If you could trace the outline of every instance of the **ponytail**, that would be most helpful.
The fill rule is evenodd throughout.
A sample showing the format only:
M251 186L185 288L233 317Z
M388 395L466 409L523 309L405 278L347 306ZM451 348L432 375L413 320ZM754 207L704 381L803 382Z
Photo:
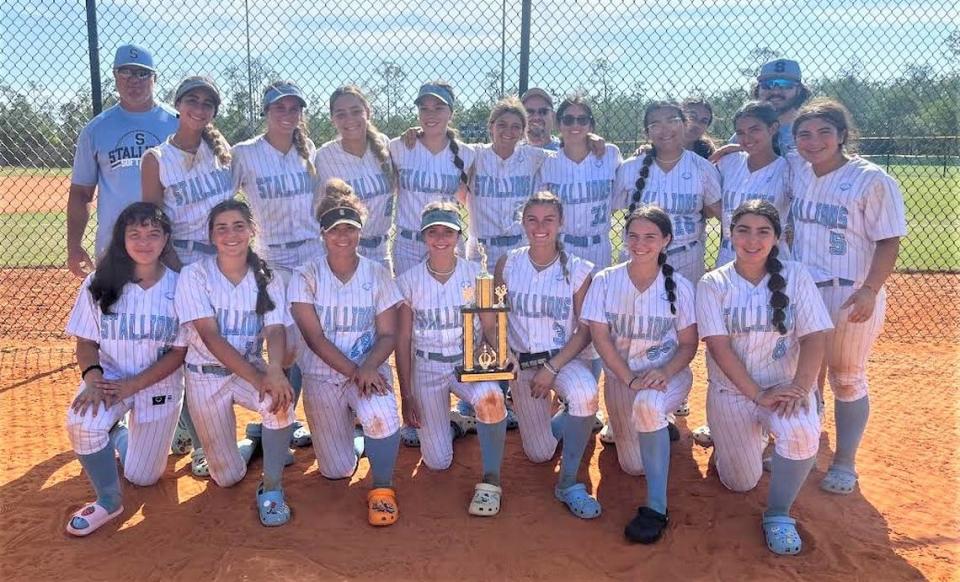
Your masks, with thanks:
M558 253L558 260L560 264L562 273L566 282L570 283L570 274L568 264L568 256L565 250L565 248L560 238L559 232L556 241L556 249Z
M277 307L269 294L267 289L268 283L273 279L273 273L264 260L259 257L252 249L248 249L247 258L247 265L253 272L258 291L255 311L260 317Z
M636 210L638 205L641 200L643 191L652 165L656 157L656 148L652 144L647 151L643 159L636 183L631 202L629 206L628 214L632 213Z
M782 274L783 264L778 258L779 252L779 248L775 245L768 255L765 266L770 276L768 283L768 288L771 292L770 306L773 310L771 322L781 335L786 335L787 331L786 326L786 309L789 304L789 298L784 291L786 286L786 282Z
M388 149L386 143L381 139L375 126L369 121L367 122L366 137L368 147L372 152L380 164L380 168L386 179L389 187L391 190L394 184L393 167Z
M230 164L232 157L229 144L221 132L210 122L201 130L201 139L212 151L218 162L221 167L225 167Z
M658 255L657 261L665 278L665 288L670 306L671 314L676 315L676 302L677 298L676 293L676 284L673 278L674 269L667 261L667 254L662 250Z
M448 128L446 132L446 136L448 140L450 150L453 156L453 163L459 172L460 176L459 176L461 184L466 185L468 184L468 177L464 167L464 163L459 154L459 146L457 142L457 133L453 130Z
M307 128L305 120L301 119L298 125L294 130L293 135L293 144L300 156L305 160L308 171L311 177L316 175L316 170L307 147Z

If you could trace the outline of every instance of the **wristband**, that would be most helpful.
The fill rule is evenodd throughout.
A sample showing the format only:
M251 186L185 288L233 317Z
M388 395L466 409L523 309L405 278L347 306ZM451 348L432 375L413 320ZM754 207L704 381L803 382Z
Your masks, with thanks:
M556 376L559 374L559 370L558 370L548 361L544 363L543 367L550 373L554 376Z
M81 374L81 379L84 380L87 373L93 370L99 370L102 375L104 371L100 364L93 364L84 369Z

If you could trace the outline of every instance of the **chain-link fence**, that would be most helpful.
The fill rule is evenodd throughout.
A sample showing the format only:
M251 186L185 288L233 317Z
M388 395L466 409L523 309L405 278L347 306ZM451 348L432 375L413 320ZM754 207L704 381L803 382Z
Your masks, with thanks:
M778 55L800 60L806 84L816 93L837 97L851 109L863 135L860 151L899 179L906 197L910 234L903 242L897 273L891 278L887 333L894 338L957 338L960 205L960 30L957 3L947 0L882 3L867 1L682 0L678 2L578 2L574 0L469 0L445 5L419 0L397 2L270 0L172 2L165 0L66 1L10 0L0 7L2 54L0 61L0 301L0 339L27 343L59 338L79 281L65 270L65 211L75 139L101 97L104 109L116 102L110 63L116 46L132 41L151 48L158 64L157 99L169 101L177 81L188 74L210 74L220 83L225 99L216 123L232 143L260 132L259 94L270 80L295 79L310 96L310 136L319 144L334 136L325 104L333 88L352 81L372 98L377 126L391 137L416 123L413 99L420 82L441 77L454 84L460 100L454 121L467 141L485 141L489 107L501 96L539 85L558 97L577 90L588 95L594 106L598 132L628 155L642 140L642 110L650 99L702 96L714 106L712 134L723 140L732 133L731 115L745 101L760 64ZM712 229L709 248L715 253L717 233ZM97 225L89 225L87 243Z

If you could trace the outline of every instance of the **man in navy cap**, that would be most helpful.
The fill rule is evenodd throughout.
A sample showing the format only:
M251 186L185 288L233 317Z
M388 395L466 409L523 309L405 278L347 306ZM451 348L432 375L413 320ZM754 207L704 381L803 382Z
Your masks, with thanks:
M130 44L121 46L116 51L113 68L119 102L90 121L81 132L77 141L67 206L67 235L68 267L75 276L83 277L95 267L81 242L89 220L90 206L96 194L98 219L95 254L99 255L105 250L114 224L121 211L131 203L141 200L140 160L144 151L160 143L176 131L178 123L176 110L154 101L154 91L156 72L152 54L142 47Z

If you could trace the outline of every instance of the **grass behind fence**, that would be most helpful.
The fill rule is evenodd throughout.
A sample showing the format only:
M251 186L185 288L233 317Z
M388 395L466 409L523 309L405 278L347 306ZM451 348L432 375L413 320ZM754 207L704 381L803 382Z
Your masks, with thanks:
M912 271L960 271L960 168L947 166L891 165L888 170L899 180L905 196L909 234L902 242L898 269ZM0 267L64 266L66 260L65 235L66 229L65 212L0 213ZM707 244L708 265L711 265L719 241L718 226L711 221ZM615 217L615 228L611 236L616 250L620 245L622 217L619 212ZM26 169L21 175L43 175L40 170ZM95 214L86 239L91 242L95 221ZM14 175L9 169L4 169L3 174Z

